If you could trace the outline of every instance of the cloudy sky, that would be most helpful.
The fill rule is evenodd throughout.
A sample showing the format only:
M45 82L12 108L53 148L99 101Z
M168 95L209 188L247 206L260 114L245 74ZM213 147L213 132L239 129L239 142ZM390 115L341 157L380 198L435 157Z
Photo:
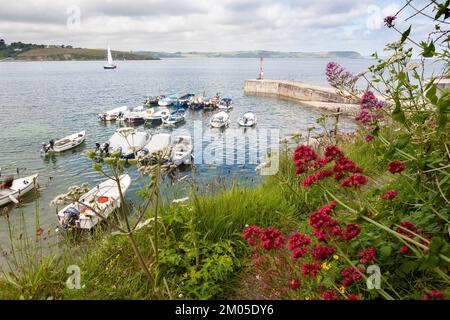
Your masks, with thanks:
M17 41L50 44L70 44L77 47L104 48L108 43L115 50L187 51L277 50L284 51L312 51L355 50L365 55L381 49L386 42L398 39L398 35L393 31L383 26L382 17L397 12L403 5L405 0L234 0L55 0L0 0L0 38L4 38L7 43ZM414 21L418 38L423 35L433 24L417 16ZM411 22L398 19L399 28L406 29ZM412 3L418 8L424 4L424 0L416 0ZM412 13L411 9L401 17L405 18Z

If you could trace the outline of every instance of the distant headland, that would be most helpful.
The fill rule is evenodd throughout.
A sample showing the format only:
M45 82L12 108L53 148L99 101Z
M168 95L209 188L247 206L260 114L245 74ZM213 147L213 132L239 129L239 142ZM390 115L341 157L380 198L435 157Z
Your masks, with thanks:
M0 39L0 60L40 61L58 61L75 60L79 61L100 60L106 60L106 49L97 49L75 48L70 45L49 45L14 42L8 45L3 39ZM115 61L116 60L159 60L159 57L154 57L148 54L143 54L131 52L119 51L111 51Z

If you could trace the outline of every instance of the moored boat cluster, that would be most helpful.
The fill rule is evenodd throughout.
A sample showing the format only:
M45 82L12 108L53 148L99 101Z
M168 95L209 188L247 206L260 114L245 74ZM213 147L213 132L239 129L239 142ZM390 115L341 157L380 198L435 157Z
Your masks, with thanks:
M211 98L189 94L181 95L159 96L146 99L142 105L132 109L125 106L117 107L98 115L99 121L124 123L128 126L117 128L114 134L105 142L95 144L95 158L99 161L113 154L117 155L127 162L133 158L136 163L144 164L152 159L155 154L161 154L164 162L174 166L191 166L193 157L193 141L190 135L173 135L165 133L150 134L130 126L142 124L155 126L160 125L178 125L186 121L186 110L210 110L215 111L209 121L210 128L226 128L230 123L229 113L233 108L233 101L230 97L221 98L217 95ZM108 179L89 190L78 190L80 194L79 200L68 205L57 211L57 219L62 231L70 228L91 230L99 221L106 218L121 205L119 194L127 191L132 181L128 174L123 174L120 178L120 193L118 182L112 179ZM38 187L36 174L23 178L8 176L2 179L0 173L0 206L13 202L18 204L20 197ZM52 139L46 143L42 143L41 155L57 154L73 149L85 142L87 132L84 130L59 139ZM256 125L256 116L251 112L246 112L238 119L238 124L243 127L251 127Z

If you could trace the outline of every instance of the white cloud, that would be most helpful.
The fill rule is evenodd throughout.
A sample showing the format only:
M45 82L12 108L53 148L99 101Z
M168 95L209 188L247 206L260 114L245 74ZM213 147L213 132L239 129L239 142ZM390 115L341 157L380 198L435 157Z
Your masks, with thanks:
M18 41L39 43L68 44L83 47L104 47L107 42L115 49L129 50L182 51L250 50L255 49L298 51L355 50L367 54L380 49L384 42L393 40L397 36L382 26L371 28L367 21L371 18L370 5L378 9L378 25L383 17L398 10L404 2L400 0L391 1L361 0L357 1L349 0L217 0L213 1L199 0L113 0L24 0L12 2L8 0L0 0L0 37L5 38L7 42ZM73 5L79 6L81 14L81 28L67 28L66 21L68 17L67 8Z

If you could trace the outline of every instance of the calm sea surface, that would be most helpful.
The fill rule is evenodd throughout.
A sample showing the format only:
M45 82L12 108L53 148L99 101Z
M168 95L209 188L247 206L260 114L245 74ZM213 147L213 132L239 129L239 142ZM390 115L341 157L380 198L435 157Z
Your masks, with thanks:
M144 97L152 95L189 92L211 96L218 92L223 96L233 96L235 109L230 113L231 121L230 129L240 129L245 136L253 131L238 128L237 119L245 111L252 110L257 114L258 122L256 129L280 129L280 136L295 132L304 132L306 128L315 124L315 120L322 112L294 102L265 97L243 95L243 83L245 79L255 78L259 67L258 59L167 59L158 61L119 61L117 70L106 70L102 68L103 62L10 62L0 63L0 166L4 174L14 173L18 167L21 176L39 173L39 199L41 226L56 228L55 208L49 207L49 202L57 195L67 190L69 186L86 182L92 185L102 180L92 169L91 163L84 155L83 151L94 146L94 142L105 142L114 132L117 126L101 124L97 119L97 113L122 105L134 107L142 104ZM267 78L293 80L322 85L326 84L324 71L327 59L265 59L265 73ZM197 177L206 183L218 176L236 177L240 183L251 184L258 180L251 164L237 165L198 165ZM41 143L52 138L59 138L84 129L87 131L86 144L58 156L42 157L39 152ZM191 133L194 120L203 120L204 134L218 136L227 133L209 129L207 125L211 112L188 111L185 123L175 128L160 127L150 128L140 127L151 132ZM371 60L359 59L337 60L347 68L358 73L371 64ZM31 192L24 200L25 219L34 222L35 203ZM128 199L136 198L135 192L141 187L136 168L129 168L128 172L135 179L127 194ZM0 218L0 245L7 241L6 222ZM14 205L9 205L12 222L17 222L20 216L19 211ZM343 119L340 126L344 130L351 130L355 127L350 119ZM186 192L176 191L172 195L184 196Z

